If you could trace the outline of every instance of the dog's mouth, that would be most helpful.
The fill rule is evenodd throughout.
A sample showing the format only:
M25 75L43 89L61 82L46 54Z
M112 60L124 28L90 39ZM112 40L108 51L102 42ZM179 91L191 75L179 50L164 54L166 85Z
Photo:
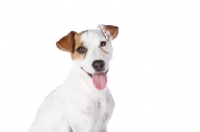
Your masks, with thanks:
M82 70L88 74L88 76L90 76L92 78L93 82L95 88L99 90L103 90L106 86L107 82L107 75L106 74L108 73L109 69L105 72L100 72L93 74L89 73L86 71L81 67Z

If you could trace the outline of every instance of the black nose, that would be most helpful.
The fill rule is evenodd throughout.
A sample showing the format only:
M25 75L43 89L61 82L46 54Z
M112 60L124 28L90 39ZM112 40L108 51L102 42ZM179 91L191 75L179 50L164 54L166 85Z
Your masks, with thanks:
M92 67L97 71L102 71L104 69L105 63L103 60L96 60L92 63Z

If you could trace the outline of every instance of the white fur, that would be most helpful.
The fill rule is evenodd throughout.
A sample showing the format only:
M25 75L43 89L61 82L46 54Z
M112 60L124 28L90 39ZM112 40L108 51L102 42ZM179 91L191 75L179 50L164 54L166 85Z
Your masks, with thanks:
M114 107L114 101L110 92L107 87L103 90L98 90L93 86L92 80L85 71L91 74L95 72L91 65L94 60L105 60L105 71L109 69L109 63L112 57L112 53L113 49L111 43L111 39L106 45L103 50L99 47L99 43L106 40L105 38L99 29L94 30L90 30L82 34L81 39L88 51L85 57L75 60L73 60L74 66L69 74L67 78L62 85L57 88L48 95L40 107L29 131L30 132L73 132L91 132L107 132L106 127L109 120L112 114ZM81 67L85 70L84 72L81 68ZM108 54L104 52L105 50Z

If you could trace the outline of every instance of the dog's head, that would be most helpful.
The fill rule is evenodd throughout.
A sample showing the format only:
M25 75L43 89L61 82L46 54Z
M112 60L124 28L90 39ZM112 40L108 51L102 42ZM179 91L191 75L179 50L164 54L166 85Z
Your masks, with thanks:
M96 29L83 31L79 33L72 31L62 38L56 43L57 47L61 50L66 51L71 53L72 61L73 59L74 64L81 68L93 81L94 86L99 90L105 89L107 81L107 77L106 75L109 69L109 64L112 57L113 47L112 49L111 41L117 37L118 33L118 28L117 26L107 25L98 25L101 27Z

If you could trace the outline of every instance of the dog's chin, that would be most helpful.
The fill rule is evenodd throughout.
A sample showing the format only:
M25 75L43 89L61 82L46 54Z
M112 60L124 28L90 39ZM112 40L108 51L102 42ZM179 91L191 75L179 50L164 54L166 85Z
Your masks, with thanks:
M90 73L85 70L81 67L81 68L84 72L88 74L88 76L92 79L94 87L98 90L102 90L106 87L107 83L107 74L109 69L104 72L97 72L93 74Z

